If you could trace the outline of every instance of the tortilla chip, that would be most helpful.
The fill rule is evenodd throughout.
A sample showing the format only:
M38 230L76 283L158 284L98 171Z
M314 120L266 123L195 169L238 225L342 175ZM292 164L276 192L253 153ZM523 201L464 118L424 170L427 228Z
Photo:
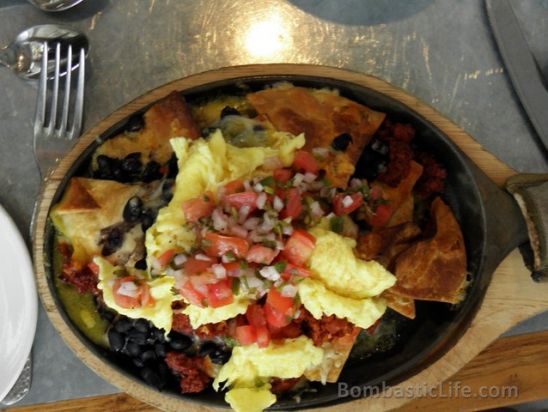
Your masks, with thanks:
M334 186L345 187L363 150L385 118L385 114L375 111L343 97L332 91L324 90L314 90L293 86L268 89L247 95L247 98L260 116L266 116L272 125L278 130L289 132L296 135L304 132L306 140L305 150L310 150L314 148L330 148L334 138L344 133L351 134L352 142L344 152L332 152L320 161L320 166L326 170L326 177Z
M59 204L54 207L50 215L57 230L63 234L72 245L74 250L73 255L74 260L83 263L89 262L93 256L101 254L102 247L99 242L101 238L101 229L109 227L123 222L123 211L127 202L131 197L147 191L143 185L132 185L124 184L113 181L73 177L70 181L67 189ZM124 252L125 259L144 242L135 238L145 236L139 226L134 228L124 236L124 242L119 252ZM108 258L116 264L122 259L122 255L118 253ZM131 232L132 236L128 236Z
M462 300L466 277L466 252L462 233L459 225L449 207L438 197L432 202L431 213L435 223L435 233L433 237L416 243L399 255L396 260L394 272L397 278L397 282L392 288L393 292L413 299L439 301L455 304Z
M321 347L324 349L324 358L322 364L315 368L307 371L304 376L311 381L319 381L323 383L330 382L332 383L337 382L341 372L346 362L358 335L361 329L356 327L351 334L335 339L329 342L324 342Z
M97 156L104 155L114 158L123 158L129 154L137 152L141 153L141 161L146 162L153 160L161 164L167 163L173 152L169 140L174 137L184 137L195 139L199 137L200 133L192 117L190 110L181 94L174 92L156 103L147 110L144 115L144 128L138 132L132 133L123 133L106 141L96 150L93 160L93 169L97 167L96 160Z
M415 306L414 300L410 298L399 295L393 292L390 289L384 292L383 292L382 296L385 300L388 307L393 310L402 315L410 319L414 319L416 315Z

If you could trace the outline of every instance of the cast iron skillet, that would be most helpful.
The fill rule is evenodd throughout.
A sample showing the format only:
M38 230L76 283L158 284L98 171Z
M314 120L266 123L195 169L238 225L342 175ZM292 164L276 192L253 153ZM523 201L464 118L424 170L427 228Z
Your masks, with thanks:
M461 152L451 140L424 118L399 101L368 88L344 81L312 76L296 75L252 76L216 82L186 90L183 94L189 102L219 93L242 93L241 84L245 84L251 90L258 90L277 81L289 81L296 85L319 88L326 87L337 88L342 95L377 110L388 113L393 119L412 123L417 130L416 142L423 148L436 155L449 171L444 198L454 212L463 232L468 258L468 270L471 280L465 300L457 306L430 302L417 302L417 318L413 321L402 322L400 335L396 345L391 350L363 359L349 359L338 381L361 386L394 385L421 371L438 359L453 346L466 329L480 306L493 271L503 258L517 246L527 241L525 226L518 208L510 196L501 190ZM51 271L53 228L48 222L44 238L45 266L49 289L66 323L88 349L120 372L145 386L134 367L121 361L115 354L93 344L72 324L56 294ZM292 409L339 403L350 401L352 397L338 397L336 383L323 386L318 384L316 393L303 394L300 404L288 399L280 399L271 409ZM78 157L56 190L52 205L59 201L71 176L80 174L87 166L93 152L101 142L121 132L129 116L107 130ZM182 398L214 406L227 407L222 395L210 389L198 395L181 395L175 387L164 390L165 396ZM145 112L146 107L137 112Z

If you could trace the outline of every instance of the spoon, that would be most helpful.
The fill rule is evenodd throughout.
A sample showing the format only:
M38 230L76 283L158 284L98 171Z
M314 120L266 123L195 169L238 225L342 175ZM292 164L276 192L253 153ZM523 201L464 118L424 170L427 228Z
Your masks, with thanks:
M72 45L73 50L80 50L82 47L88 54L89 48L89 41L85 35L68 27L59 25L47 24L49 25L40 25L32 27L20 33L10 45L0 50L0 65L4 65L12 70L20 77L26 79L34 79L38 78L41 68L41 64L43 49L43 44L46 40L51 44L58 41L61 45L61 75L65 74L66 70L66 52L68 45ZM79 53L73 53L72 69L78 68L78 59ZM54 57L48 60L52 63L48 67L48 73L53 75L54 69ZM55 48L51 48L50 52L55 52Z
M44 11L48 12L52 12L63 11L68 9L78 4L84 0L28 0L31 4L39 8Z

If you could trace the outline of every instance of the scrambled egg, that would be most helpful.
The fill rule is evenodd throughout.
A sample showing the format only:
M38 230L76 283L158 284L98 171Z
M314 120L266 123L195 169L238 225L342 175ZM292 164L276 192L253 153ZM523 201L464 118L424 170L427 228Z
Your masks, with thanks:
M195 240L194 233L184 227L185 220L181 205L184 201L195 198L208 191L216 192L218 187L236 179L246 179L259 175L268 175L266 171L261 170L266 159L277 156L286 167L292 163L294 152L305 145L304 135L295 136L282 132L273 132L270 137L269 147L258 147L240 148L226 143L221 133L218 129L210 136L208 140L200 139L192 141L185 138L177 138L171 140L172 147L178 159L179 172L176 179L174 195L168 206L160 210L155 224L146 231L146 245L148 257L157 256L169 249L175 248L184 251L189 251L193 245Z
M225 396L225 400L235 412L260 412L262 411L276 402L276 396L270 392L270 385L266 384L258 388L236 388L229 391Z
M308 262L308 266L311 270L315 279L322 282L329 290L339 295L356 299L361 299L379 295L395 283L396 279L392 274L376 261L364 261L356 257L353 251L356 246L355 240L341 236L335 233L315 226L310 232L316 239L316 245Z
M267 348L259 348L256 343L248 346L239 346L234 348L230 360L222 367L213 383L214 390L218 390L220 382L225 382L224 386L232 386L225 396L225 400L237 411L259 411L275 402L276 397L270 393L268 384L257 388L256 383L271 377L276 377L284 379L297 378L301 376L308 370L316 367L322 363L324 355L324 350L314 345L311 339L301 336L297 338L284 340L282 344L271 342Z
M216 308L208 307L199 307L195 305L189 304L183 311L184 314L188 315L191 325L195 329L204 324L211 323L216 323L233 318L240 314L244 314L246 312L249 301L246 297L235 296L233 302L227 305Z
M369 327L377 321L382 316L386 309L385 300L372 298L357 299L341 296L327 289L322 282L312 279L306 279L298 284L298 292L301 300L304 306L316 319L320 319L324 314L328 316L333 315L341 319L345 318L350 322L364 329Z
M103 297L106 305L121 314L134 319L141 318L149 320L159 329L164 329L167 333L171 330L172 322L172 312L171 305L175 297L172 291L175 281L173 277L166 276L147 282L150 288L150 292L155 301L155 305L151 307L129 309L118 306L114 300L113 291L113 284L116 277L115 271L122 268L110 264L107 260L97 256L93 260L99 267L99 279L98 288L103 291Z

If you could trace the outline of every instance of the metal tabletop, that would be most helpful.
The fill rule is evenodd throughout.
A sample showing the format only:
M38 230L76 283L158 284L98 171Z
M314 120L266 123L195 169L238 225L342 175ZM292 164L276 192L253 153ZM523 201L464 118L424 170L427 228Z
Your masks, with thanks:
M91 42L84 128L88 128L126 102L163 83L195 73L226 66L253 63L291 62L330 65L370 74L391 82L433 106L476 138L484 147L518 171L539 172L548 170L548 164L516 99L496 51L480 0L170 0L89 0L72 10L58 14L43 14L23 0L0 0L0 44L8 43L21 30L34 24L65 23L86 32ZM14 218L22 233L26 235L39 184L39 175L32 155L32 121L37 85L23 82L7 70L0 70L0 202ZM31 391L21 405L110 393L118 391L89 370L64 344L41 308L34 348L34 379ZM547 67L548 0L521 0L513 3L541 67ZM548 312L512 329L511 333L548 329Z

